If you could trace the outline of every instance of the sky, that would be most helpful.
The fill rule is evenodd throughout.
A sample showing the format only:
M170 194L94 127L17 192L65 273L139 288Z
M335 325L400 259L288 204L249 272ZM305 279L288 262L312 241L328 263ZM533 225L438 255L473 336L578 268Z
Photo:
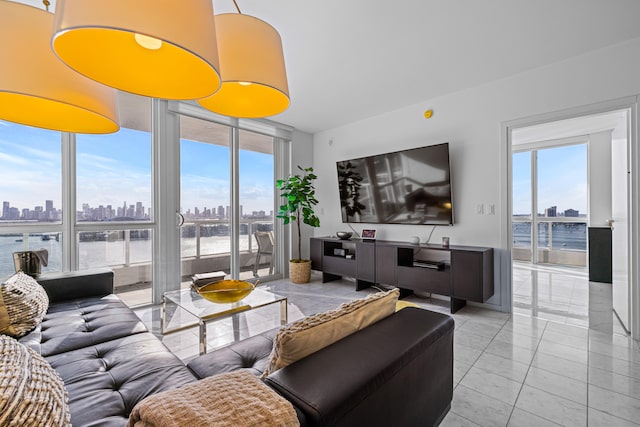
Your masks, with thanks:
M77 205L79 210L84 202L94 208L100 205L119 207L126 201L128 206L140 200L147 209L151 206L151 137L149 133L122 128L118 133L107 135L77 135ZM0 182L0 201L10 201L12 207L32 209L36 206L44 206L46 200L53 200L56 208L61 208L61 154L60 133L0 121L0 162L3 166ZM181 207L184 212L197 206L200 210L229 204L229 148L183 140L181 145L182 195ZM240 199L245 213L260 210L268 212L273 209L273 156L256 152L240 151Z
M557 205L558 213L568 209L578 210L582 214L587 214L587 144L569 146L538 150L538 212L543 213L546 208ZM531 210L531 152L522 152L513 154L513 214L529 214Z

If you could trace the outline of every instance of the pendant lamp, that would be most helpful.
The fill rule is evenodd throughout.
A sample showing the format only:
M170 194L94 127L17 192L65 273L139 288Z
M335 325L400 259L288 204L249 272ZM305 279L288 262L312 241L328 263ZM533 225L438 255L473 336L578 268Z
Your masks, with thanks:
M220 90L211 96L198 100L199 104L210 111L229 116L243 118L256 118L270 116L280 113L288 108L290 101L281 39L279 34L272 26L261 20L254 17L238 13L216 15L216 27L222 84Z
M207 96L215 92L220 84L213 6L211 0L57 0L52 46L57 56L74 70L101 83L128 92L145 96L168 99L195 99Z
M0 1L0 38L3 42L0 47L0 119L31 126L67 132L88 133L107 133L116 132L119 128L118 124L115 91L79 75L59 61L50 49L51 31L54 19L53 14L38 8L15 2Z

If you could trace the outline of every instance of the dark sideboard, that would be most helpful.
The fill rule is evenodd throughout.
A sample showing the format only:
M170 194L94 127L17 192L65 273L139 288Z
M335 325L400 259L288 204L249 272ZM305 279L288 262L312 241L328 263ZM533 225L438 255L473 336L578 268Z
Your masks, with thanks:
M338 280L344 276L356 278L356 291L378 284L391 285L400 288L402 298L416 291L431 293L450 297L452 313L465 306L467 301L485 302L494 294L493 248L452 245L448 247L430 244L412 244L407 242L385 241L342 240L330 237L313 237L310 242L310 251L313 270L322 271L322 282Z

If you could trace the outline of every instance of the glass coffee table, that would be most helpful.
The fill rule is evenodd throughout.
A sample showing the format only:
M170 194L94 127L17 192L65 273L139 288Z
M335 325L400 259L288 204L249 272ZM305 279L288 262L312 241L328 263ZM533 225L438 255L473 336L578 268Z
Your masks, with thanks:
M199 325L199 351L201 355L206 353L206 329L209 322L233 316L234 341L239 339L239 323L236 314L278 303L280 304L280 324L285 325L288 321L287 298L262 289L255 289L248 296L237 302L231 303L216 303L208 301L191 289L184 289L164 293L162 306L161 329L162 334L169 334ZM182 309L199 320L196 322L171 328L167 328L170 319L167 319L167 305L175 305L177 310Z

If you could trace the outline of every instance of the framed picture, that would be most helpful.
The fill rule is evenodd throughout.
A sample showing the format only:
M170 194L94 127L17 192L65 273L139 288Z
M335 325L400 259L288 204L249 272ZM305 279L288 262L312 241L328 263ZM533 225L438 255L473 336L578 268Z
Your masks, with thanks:
M361 236L363 240L371 240L375 239L376 230L372 229L363 229L361 233Z

